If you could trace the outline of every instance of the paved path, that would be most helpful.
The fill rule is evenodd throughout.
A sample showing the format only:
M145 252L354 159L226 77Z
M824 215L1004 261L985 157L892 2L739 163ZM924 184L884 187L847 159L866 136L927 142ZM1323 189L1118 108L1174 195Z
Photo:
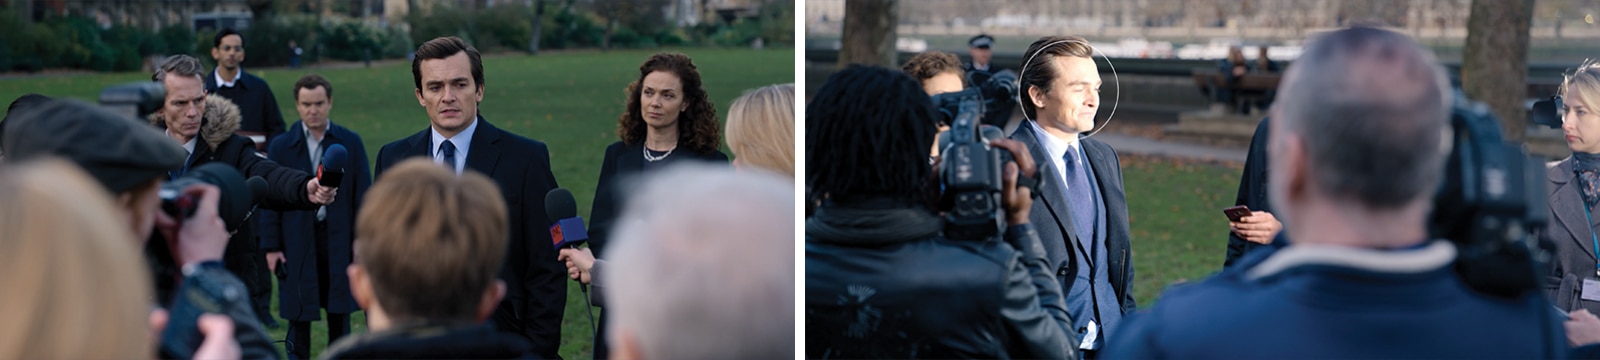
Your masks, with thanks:
M1241 149L1221 148L1187 143L1167 142L1141 137L1113 133L1101 132L1092 137L1108 144L1120 154L1132 154L1198 160L1239 162L1244 163L1247 157L1247 150Z

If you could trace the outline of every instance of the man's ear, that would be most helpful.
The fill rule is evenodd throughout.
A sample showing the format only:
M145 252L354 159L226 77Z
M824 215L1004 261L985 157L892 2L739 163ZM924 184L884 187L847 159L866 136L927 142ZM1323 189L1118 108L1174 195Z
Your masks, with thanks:
M422 91L421 89L414 89L414 93L418 102L420 106L426 107L426 102L423 96ZM433 114L428 114L431 115Z
M506 286L504 280L496 279L485 291L483 298L480 300L480 304L477 313L476 320L481 322L489 318L495 311L506 292Z
M1028 94L1028 98L1027 100L1032 102L1036 110L1045 106L1042 100L1039 100L1043 97L1044 93L1043 89L1036 86L1029 85L1027 88Z
M357 305L363 309L371 309L374 297L369 278L360 264L349 264L346 269L352 295L357 303Z

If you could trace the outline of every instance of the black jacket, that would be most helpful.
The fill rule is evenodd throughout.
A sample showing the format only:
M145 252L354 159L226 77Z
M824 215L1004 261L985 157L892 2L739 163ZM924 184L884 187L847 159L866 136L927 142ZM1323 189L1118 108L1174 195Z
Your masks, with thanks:
M958 241L940 237L943 221L923 207L897 206L881 199L844 204L836 200L820 206L806 223L805 266L806 358L1037 358L1058 359L1075 357L1075 337L1061 290L1046 262L1043 248L1029 225L1007 228L1005 241Z
M287 278L279 281L279 316L290 321L313 321L321 319L322 306L319 295L318 262L325 262L328 270L327 299L326 309L329 313L348 314L359 309L351 294L345 269L352 261L355 222L357 211L371 183L367 154L360 135L344 127L330 122L320 145L322 153L332 145L339 144L346 148L349 158L333 204L326 205L327 259L319 258L314 231L317 210L299 211L280 211L264 210L260 212L261 224L260 234L263 252L284 252ZM303 123L297 121L286 134L275 139L268 148L268 157L282 165L309 172L317 171L312 166Z
M278 210L314 210L319 206L308 199L306 184L312 178L311 174L279 165L259 153L251 140L233 133L239 126L238 108L227 99L214 95L205 97L206 105L194 152L189 158L187 167L191 169L210 162L221 162L235 168L246 178L259 176L266 180L268 187L267 197L255 200L263 208ZM264 262L253 226L254 221L244 221L230 238L223 259L224 265L241 279L253 292L261 288L271 289L270 280L261 281L265 276ZM177 269L157 266L155 279L163 304L169 300ZM158 258L171 259L164 241L148 241L147 253ZM149 115L148 119L157 127L164 130L166 126L160 112Z
M628 196L627 188L618 188L627 184L636 175L644 171L645 160L643 154L644 148L642 143L629 145L619 141L607 146L596 188L589 219L589 246L596 257L602 257L603 251L608 242L612 223L624 208L624 200ZM705 161L726 164L729 158L719 150L705 153L697 153L691 152L675 153L660 161L666 163L689 160Z
M496 183L507 206L510 229L510 241L500 277L507 283L507 292L493 318L500 330L521 334L532 344L533 352L543 358L558 358L562 322L566 301L568 279L564 263L558 262L548 229L551 223L546 214L545 194L559 186L551 170L549 149L543 143L496 128L480 116L468 149L465 168L485 175ZM384 170L411 157L432 157L431 129L425 128L414 135L388 143L381 148L376 158L373 177L380 179Z
M285 132L285 124L274 95L265 81L241 68L239 80L235 82L235 86L224 88L220 87L216 80L216 70L204 76L207 93L218 95L230 100L239 107L241 121L237 131L266 133L266 139L261 145L269 144L273 138Z
M1268 155L1266 151L1270 129L1270 118L1265 118L1259 122L1250 144L1237 195L1235 205L1244 205L1253 211L1271 212L1268 196L1267 177ZM1244 240L1229 230L1224 267L1231 266L1244 255L1260 247L1272 246L1283 247L1286 243L1283 237L1277 237L1272 244L1260 244Z
M529 344L519 336L498 332L488 324L414 324L373 332L352 335L335 342L321 355L321 359L530 359L537 358L531 353Z

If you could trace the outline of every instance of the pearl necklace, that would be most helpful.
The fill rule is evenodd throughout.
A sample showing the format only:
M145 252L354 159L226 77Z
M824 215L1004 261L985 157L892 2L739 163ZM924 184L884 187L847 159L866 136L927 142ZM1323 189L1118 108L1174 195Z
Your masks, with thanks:
M658 157L652 156L648 147L642 146L644 158L648 161L653 162L662 160L666 158L672 154L676 147L667 151L662 155Z

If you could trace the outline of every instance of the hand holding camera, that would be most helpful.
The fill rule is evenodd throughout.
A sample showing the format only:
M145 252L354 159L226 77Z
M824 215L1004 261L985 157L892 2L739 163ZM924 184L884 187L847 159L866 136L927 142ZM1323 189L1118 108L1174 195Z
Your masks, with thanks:
M157 227L164 236L179 265L186 265L208 260L220 260L228 240L228 232L224 223L217 210L221 192L218 187L204 183L192 183L181 189L181 196L177 202L186 210L181 212L187 218L176 218L167 212L158 213L156 222Z

